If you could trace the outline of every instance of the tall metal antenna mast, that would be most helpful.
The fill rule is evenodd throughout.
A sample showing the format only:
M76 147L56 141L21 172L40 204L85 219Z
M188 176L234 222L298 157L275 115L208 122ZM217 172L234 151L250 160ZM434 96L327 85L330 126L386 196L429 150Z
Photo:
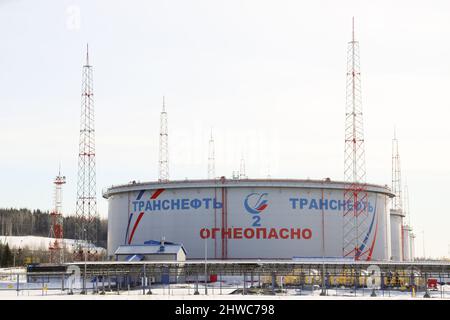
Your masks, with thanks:
M396 261L402 261L409 260L409 242L410 238L409 231L409 227L404 225L404 215L403 200L401 176L400 159L397 136L396 138L396 129L394 127L394 136L392 142L392 181L391 190L394 195L391 204L390 216L391 234L391 249L392 259Z
M408 185L405 183L403 191L404 198L403 205L403 212L406 219L405 218L405 222L410 228L411 226L411 218L410 211L409 194Z
M395 196L392 203L392 209L399 211L403 211L402 191L401 176L400 157L399 153L398 142L396 135L395 128L394 130L394 137L392 141L392 192Z
M410 261L414 261L414 238L415 238L411 224L411 219L409 203L409 195L408 186L406 183L404 186L404 191L403 196L404 194L403 209L403 226L402 228L403 234L402 234L404 242L403 245L403 260Z
M243 155L242 156L240 162L239 179L245 179L247 178L245 170L245 161Z
M215 174L215 149L213 135L212 129L211 128L211 133L209 143L208 163L208 179L213 179L216 177Z
M159 153L159 181L164 182L169 180L169 161L168 138L168 120L167 113L165 107L165 97L163 97L163 102L162 111L160 117L160 130Z
M81 115L80 126L80 138L79 143L77 189L76 216L76 225L77 249L74 258L78 260L85 258L86 242L91 242L95 244L97 241L97 226L98 218L96 192L95 137L94 120L93 83L93 69L89 62L89 50L87 45L86 58L86 63L82 69Z
M60 167L58 174L53 182L55 186L54 193L54 210L50 213L51 219L50 237L55 239L50 245L49 247L50 255L50 261L53 263L64 263L64 250L65 248L64 243L63 226L62 203L62 185L66 183L66 177L61 175Z
M345 206L343 214L343 257L351 257L357 260L370 260L370 255L366 243L365 234L368 229L369 220L367 207L366 174L365 161L364 138L362 105L359 42L355 40L355 36L354 17L352 20L352 41L348 42L347 57L346 107L345 133L344 177L346 182L344 193Z

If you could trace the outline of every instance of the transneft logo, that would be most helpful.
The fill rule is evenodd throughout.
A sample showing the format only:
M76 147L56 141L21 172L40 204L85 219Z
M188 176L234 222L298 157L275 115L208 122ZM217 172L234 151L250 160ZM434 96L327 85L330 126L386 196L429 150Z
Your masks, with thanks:
M250 193L244 200L244 207L248 213L252 214L252 219L253 221L252 226L256 227L260 227L261 225L261 218L260 213L267 208L268 204L268 200L266 198L268 195L268 193Z
M267 208L268 204L268 201L264 198L266 198L268 194L266 193L251 193L245 198L244 202L244 206L247 211L251 214L258 214L262 211Z

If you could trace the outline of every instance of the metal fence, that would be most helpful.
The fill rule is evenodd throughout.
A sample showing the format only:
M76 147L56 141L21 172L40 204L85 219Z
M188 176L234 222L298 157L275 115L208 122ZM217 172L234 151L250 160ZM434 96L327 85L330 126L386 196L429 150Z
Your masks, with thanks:
M324 295L332 297L366 297L419 298L426 297L444 299L450 299L450 284L445 283L449 277L449 273L388 272L378 274L353 270L327 270L323 273L319 270L298 268L290 271L270 272L228 272L207 272L205 277L204 270L192 270L163 268L159 270L143 267L140 271L120 270L79 270L75 265L72 269L65 272L18 272L0 273L0 298L4 295L28 296L93 294L104 295L146 295L169 296L212 295L230 295L313 296ZM430 279L436 279L436 286L430 287Z

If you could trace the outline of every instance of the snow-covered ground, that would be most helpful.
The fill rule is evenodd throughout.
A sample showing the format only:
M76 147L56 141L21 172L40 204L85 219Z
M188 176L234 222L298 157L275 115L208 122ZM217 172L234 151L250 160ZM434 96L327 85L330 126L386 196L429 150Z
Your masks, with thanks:
M31 250L47 250L50 244L54 242L54 238L35 236L0 236L0 243L4 244L8 244L10 248L14 249L23 248L28 248ZM63 242L67 249L73 248L76 244L76 240L72 239L64 239ZM100 247L96 247L91 244L85 246L88 246L95 250L100 251L105 251L105 249Z
M209 284L207 290L207 295L205 295L205 287L200 283L198 287L199 295L195 295L195 284L191 284L153 285L151 286L152 295L144 294L142 289L121 290L118 294L116 291L109 291L107 285L104 295L92 293L92 284L89 285L88 294L84 295L80 294L80 290L75 290L73 295L68 295L68 290L62 291L61 285L56 283L44 284L35 283L33 284L20 281L20 290L16 291L16 283L13 281L0 281L0 299L46 299L81 300L85 299L90 300L139 300L143 299L160 300L189 300L187 299L200 300L255 299L262 300L285 299L289 300L322 299L340 300L347 299L364 299L368 300L393 299L410 299L414 300L423 299L424 291L417 292L415 297L412 297L411 292L389 291L376 291L377 297L370 297L371 290L365 289L359 289L355 292L350 289L327 289L327 296L320 296L320 290L303 290L303 291L292 289L283 290L282 294L278 291L275 295L233 294L238 288L242 293L242 286L234 284L224 284L220 285L220 283ZM429 291L430 295L432 299L450 299L450 286L445 286L442 290L434 291ZM148 289L144 291L148 293Z
M297 289L288 289L278 290L273 295L267 287L264 294L248 294L262 289L248 289L251 283L247 283L247 295L242 294L243 282L241 277L223 277L221 282L209 283L207 287L207 294L206 296L204 283L199 283L198 288L199 295L195 295L196 283L183 284L159 285L152 284L151 288L152 294L148 296L148 288L143 292L142 288L138 289L122 290L118 292L109 290L108 282L104 283L105 294L94 294L95 283L87 280L88 295L80 295L82 285L81 280L75 281L64 279L64 290L62 290L62 279L55 278L48 281L41 279L28 282L25 268L5 268L0 270L0 299L81 299L96 300L123 299L127 300L154 299L173 299L178 300L193 299L197 300L248 299L260 299L264 300L279 299L395 299L424 299L424 291L417 292L413 298L411 292L403 292L396 290L376 290L376 297L371 297L371 290L366 288L355 290L348 288L337 288L327 289L327 296L321 296L318 287L301 290ZM450 299L450 285L440 287L435 291L430 290L429 293L432 299ZM99 291L103 291L102 282L98 286ZM71 287L74 295L68 295ZM114 281L110 284L114 286Z

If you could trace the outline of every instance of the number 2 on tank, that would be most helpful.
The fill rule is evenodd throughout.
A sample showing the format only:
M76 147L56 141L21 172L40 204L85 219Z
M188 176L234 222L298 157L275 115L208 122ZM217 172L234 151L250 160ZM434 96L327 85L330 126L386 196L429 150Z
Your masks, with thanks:
M252 225L252 226L256 227L260 227L261 226L260 219L261 221L261 217L258 215L254 215L252 218L254 221Z

